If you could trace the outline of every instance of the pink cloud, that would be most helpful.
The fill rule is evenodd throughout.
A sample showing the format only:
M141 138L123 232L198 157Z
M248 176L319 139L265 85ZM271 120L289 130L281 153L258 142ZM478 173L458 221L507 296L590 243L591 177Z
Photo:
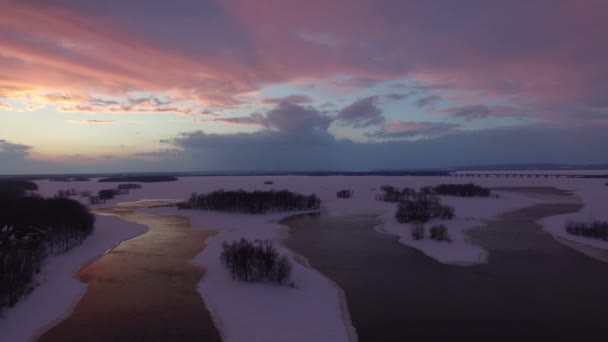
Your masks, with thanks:
M543 107L571 103L605 105L608 88L608 36L608 24L603 15L608 9L606 1L520 1L465 3L444 2L437 6L430 6L424 1L321 0L257 2L235 0L183 3L184 7L153 1L159 8L172 7L179 15L149 7L137 7L137 20L130 15L135 9L125 2L83 1L51 6L45 2L3 2L0 14L0 89L27 90L38 93L49 89L80 94L100 93L119 96L128 91L172 92L199 105L233 107L242 105L241 96L255 91L264 86L302 79L323 79L350 74L353 86L366 88L380 82L404 77L433 85L450 85L451 91L475 92L479 98L496 97L519 104ZM82 102L61 106L65 110L97 110L90 103ZM158 18L164 18L164 26L172 30L161 30L158 24ZM493 116L511 115L494 109ZM190 16L209 20L188 20Z

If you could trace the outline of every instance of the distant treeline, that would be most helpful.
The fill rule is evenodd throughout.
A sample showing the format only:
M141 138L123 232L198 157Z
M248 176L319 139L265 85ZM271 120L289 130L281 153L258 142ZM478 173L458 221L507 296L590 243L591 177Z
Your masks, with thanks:
M352 190L344 189L339 191L336 194L337 198L350 198L352 197L354 193Z
M463 197L489 197L491 194L491 190L471 183L465 184L441 184L433 188L434 192L439 195L447 195Z
M418 193L421 193L429 195L446 195L464 197L487 197L491 196L491 190L471 183L466 184L441 184L433 187L431 186L422 187L418 192L412 188L406 187L402 189L389 185L385 185L380 188L384 193L379 195L375 199L390 202L401 202L409 199Z
M225 191L221 190L203 194L193 193L186 204L181 206L182 207L219 211L238 212L254 214L261 214L270 211L285 211L318 209L321 201L315 194L309 195L303 195L285 190L279 191L261 191L247 192L242 190L234 191Z
M20 182L11 184L0 182L0 307L14 305L18 299L29 291L34 274L40 271L41 264L45 257L54 252L64 252L81 243L86 237L92 233L94 226L94 216L88 212L87 208L79 202L63 198L44 199L38 196L28 196L28 191L33 191L38 188L34 182Z
M21 180L0 180L0 199L5 198L12 198L25 196L29 192L38 190L38 186L34 183L29 181Z
M597 221L589 222L568 221L566 224L566 231L570 234L583 236L603 240L608 240L608 222Z
M454 209L450 206L442 205L439 197L433 194L429 194L424 192L417 192L400 202L396 214L396 218L399 223L424 223L436 218L443 219L452 219L454 216Z
M85 182L90 181L90 178L82 177L53 177L48 179L51 182Z
M98 182L140 182L144 183L161 182L168 182L177 181L179 178L172 176L156 176L148 175L150 176L141 175L139 176L131 176L113 177L103 178L98 180Z

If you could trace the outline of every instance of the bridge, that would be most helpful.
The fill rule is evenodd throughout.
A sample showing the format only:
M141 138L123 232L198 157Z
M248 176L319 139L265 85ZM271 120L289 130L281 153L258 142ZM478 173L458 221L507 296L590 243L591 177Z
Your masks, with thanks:
M447 176L452 177L501 177L524 178L588 178L608 178L608 174L598 174L594 175L586 174L568 174L546 173L451 173Z

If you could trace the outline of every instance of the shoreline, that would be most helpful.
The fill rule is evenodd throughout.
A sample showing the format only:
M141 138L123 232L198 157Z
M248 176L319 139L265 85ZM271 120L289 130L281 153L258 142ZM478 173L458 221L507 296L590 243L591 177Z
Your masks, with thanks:
M78 272L121 244L145 233L147 229L141 225L125 221L119 218L99 215L96 219L95 232L80 245L67 252L49 257L34 280L40 282L29 294L24 297L13 307L4 309L0 318L0 326L4 337L11 341L32 341L36 340L51 328L72 314L78 303L87 291L88 285L80 281L77 276ZM35 315L29 314L36 311Z
M363 211L380 213L380 218L388 223L381 227L373 228L377 231L399 236L388 229L396 209L393 203L378 202L374 198L379 186L386 184L403 185L417 187L441 183L467 183L470 179L453 179L398 177L387 178L374 176L349 179L341 177L312 177L272 176L275 184L271 186L262 185L262 181L269 177L228 177L211 179L203 177L186 178L170 184L144 184L144 188L116 198L106 205L113 206L121 203L140 202L146 198L186 198L193 188L199 191L211 191L217 188L242 188L246 190L271 189L279 190L283 188L304 193L316 192L322 198L324 210L335 211ZM494 188L523 188L534 187L562 189L581 199L585 207L575 214L583 219L587 216L596 215L598 219L606 219L603 206L606 196L598 190L604 190L603 185L593 180L581 179L545 179L535 180L510 178L500 179L473 179L476 184ZM234 220L234 216L225 221L216 219L214 224L198 224L188 215L182 215L188 217L193 228L214 227L220 232L212 240L216 239L221 235L228 234L232 237L235 230L229 226L247 235L247 230L256 230L257 218L250 223L246 220ZM458 225L470 224L485 225L486 216L480 220L464 222L471 210L479 201L455 198L446 198L445 203L456 206L457 215L461 214L461 222L452 221ZM399 241L404 245L415 248L434 259L446 264L455 259L447 255L435 254L431 248L430 254L425 253L426 246L415 246ZM42 193L46 196L51 196L59 189L63 189L66 184L40 181ZM93 181L75 184L79 190L97 190L107 186ZM351 199L335 199L335 191L349 187L356 193ZM510 207L509 198L505 197L497 200L486 199L490 206L499 207ZM79 267L76 271L113 249L130 238L118 242ZM541 201L521 194L514 194L513 198L528 202ZM569 215L564 218L553 217L554 226L561 229L566 218L573 217ZM539 222L544 230L550 233L559 241L559 236L554 235L547 227L548 223ZM399 224L405 234L409 236L409 224ZM464 245L471 253L476 251L475 244ZM284 218L306 214L306 212L289 213ZM581 242L568 239L560 243L582 244ZM476 210L480 213L487 213L485 204ZM169 210L176 214L182 216L175 208L155 208ZM226 329L224 322L216 323L214 319L214 324L222 326L220 332ZM591 249L608 250L608 245L604 248L591 245ZM199 284L207 281L208 273L201 280ZM447 222L449 233L452 233L451 223ZM197 255L190 260L195 266ZM281 242L280 250L287 249ZM47 287L43 282L34 292L41 287ZM104 206L90 206L94 209ZM463 254L469 257L475 253ZM276 213L268 215L276 218ZM440 249L447 248L442 243ZM202 297L202 290L197 290ZM478 260L471 264L479 264ZM264 226L262 233L267 230Z
M334 287L338 294L340 303L340 310L342 314L342 319L346 328L348 336L348 340L351 342L358 342L358 335L352 321L345 292L335 281L325 276L311 265L308 259L304 256L296 252L284 244L283 240L289 239L290 235L289 233L290 227L282 223L283 221L302 215L308 215L306 214L296 214L284 218L277 222L282 228L279 233L279 237L281 245L292 253L294 261L299 263L303 266L308 268L314 271L327 280L330 285Z
M275 341L284 340L297 341L326 340L354 342L358 341L356 333L350 317L344 291L329 279L313 268L299 255L287 247L282 240L288 236L288 228L281 222L289 217L321 212L316 210L255 215L188 210L178 211L174 208L153 208L144 210L156 213L170 213L191 218L193 227L214 227L221 232L207 240L208 247L189 261L207 270L205 277L198 284L197 291L206 304L213 320L224 341ZM251 240L257 239L274 241L277 251L283 255L287 255L292 262L292 280L295 284L295 288L263 283L245 283L234 280L220 263L219 258L221 243L242 237ZM276 326L284 327L278 331L272 328ZM310 316L311 311L319 314Z
M95 262L122 244L141 235L145 234L149 231L149 227L145 225L142 225L145 230L138 234L124 240L116 242L113 246L105 251L101 254L95 256L91 259L81 264L73 274L73 278L85 285L82 291L78 295L78 297L73 300L68 310L66 310L63 314L39 329L34 333L28 341L36 341L50 329L64 320L73 313L78 303L85 295L88 289L88 284L84 283L78 279L78 274L81 270ZM94 215L103 216L113 216L122 220L124 220L117 215L111 214L102 214L95 211L92 211Z
M123 242L91 264L80 271L79 276L86 285L86 292L74 310L65 319L44 332L41 336L41 341L52 341L76 338L83 339L99 336L109 339L121 337L125 339L147 339L153 337L179 340L187 336L220 341L220 336L201 297L194 290L205 273L205 269L191 262L191 258L206 248L208 237L218 233L214 230L196 229L188 217L167 214L139 212L140 209L169 204L174 201L143 200L135 202L124 202L95 211L99 214L117 218L123 221L145 226L146 232ZM171 312L176 305L180 307L181 311L173 313L175 319L166 320L166 312ZM138 324L129 324L129 316L138 314ZM166 292L167 287L173 290Z

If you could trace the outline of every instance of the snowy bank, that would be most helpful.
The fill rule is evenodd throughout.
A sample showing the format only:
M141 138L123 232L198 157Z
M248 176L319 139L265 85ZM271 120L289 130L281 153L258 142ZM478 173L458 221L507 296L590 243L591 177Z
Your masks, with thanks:
M193 227L204 227L223 230L209 240L206 248L192 261L206 270L205 277L199 284L197 289L203 298L224 341L296 341L355 341L356 337L346 307L342 291L329 280L313 269L297 261L298 257L280 243L280 239L286 228L278 224L281 219L296 213L256 215L209 212L197 210L184 210L178 211L174 208L149 208L145 212L168 213L191 217ZM250 240L265 239L272 240L280 253L287 256L292 262L292 271L291 280L295 284L295 288L261 283L247 283L233 279L230 273L220 262L219 258L222 242L235 240L245 238Z
M568 221L577 221L588 222L597 220L602 221L608 221L608 187L601 184L588 184L587 186L578 188L574 192L579 199L584 203L584 207L580 211L573 213L549 217L539 220L538 223L542 225L545 230L553 235L556 240L580 252L608 263L608 241L570 234L566 232L565 226Z
M550 218L542 221L543 227L553 234L577 243L582 243L591 239L575 237L565 234L564 225L567 219L587 219L591 217L601 219L608 219L608 212L603 203L608 203L608 188L604 184L606 179L502 177L419 177L397 176L332 176L320 177L288 175L284 176L239 176L183 177L174 182L156 183L140 183L144 188L132 190L128 195L119 195L106 203L94 207L110 206L115 203L148 199L187 199L192 192L204 193L220 189L232 190L239 189L250 191L257 190L284 189L305 194L315 193L323 201L322 208L328 210L351 210L372 211L380 214L384 224L381 229L399 236L402 243L421 250L427 255L445 263L464 265L486 261L487 254L481 247L471 244L464 233L468 229L483 225L483 221L509 211L518 209L536 203L554 201L545 197L501 191L501 198L461 198L442 196L443 202L455 207L456 216L454 220L441 222L447 226L453 242L449 243L426 240L412 241L410 233L410 225L397 223L394 217L396 210L396 204L376 201L375 196L380 193L379 188L383 185L391 185L400 188L404 187L419 188L443 183L462 184L470 182L486 187L552 187L571 191L584 202L585 206L580 213ZM75 188L80 191L91 191L95 193L99 190L116 187L119 183L99 183L96 178L88 182L77 182L65 183L59 182L37 181L42 195L51 196L61 189ZM338 199L335 193L343 189L354 190L354 197L347 199ZM608 241L589 241L594 246L608 250ZM86 198L74 197L72 198L86 202ZM576 171L578 175L589 171ZM273 181L273 184L264 184L265 181Z
M539 202L539 200L530 197L503 191L495 191L499 198L465 198L449 196L441 196L443 203L454 207L455 217L451 220L433 220L425 224L427 238L415 241L411 233L412 224L405 224L397 222L394 211L387 211L382 216L383 224L376 228L381 231L397 235L401 243L420 250L426 255L442 263L465 266L480 263L486 263L488 258L488 252L481 247L472 243L466 234L467 230L478 227L483 226L485 221L506 212L529 206ZM451 242L437 241L428 238L429 228L439 224L444 224L447 228Z
M17 303L14 307L6 309L0 313L0 335L4 341L18 342L30 340L50 326L67 316L73 309L80 297L86 292L87 284L80 282L77 278L76 273L80 268L114 247L120 242L141 234L148 229L144 226L125 221L117 217L96 215L95 232L80 245L63 254L48 256L35 280L39 284L30 294Z

